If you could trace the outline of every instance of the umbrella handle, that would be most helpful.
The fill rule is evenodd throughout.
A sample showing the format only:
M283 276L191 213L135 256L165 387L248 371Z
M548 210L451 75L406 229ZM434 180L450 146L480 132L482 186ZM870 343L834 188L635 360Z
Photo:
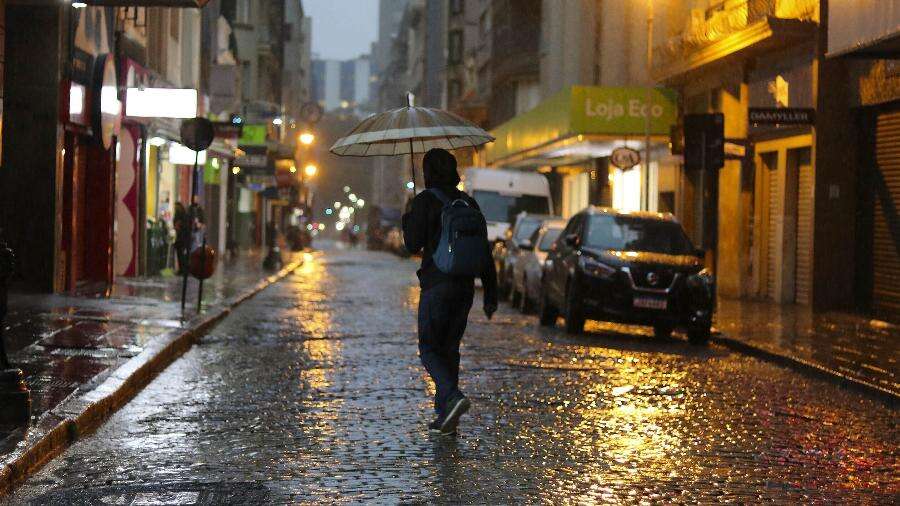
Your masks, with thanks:
M416 181L414 153L413 150L413 142L411 137L409 140L410 149L411 165L412 176L413 188L412 188L414 196L415 196Z

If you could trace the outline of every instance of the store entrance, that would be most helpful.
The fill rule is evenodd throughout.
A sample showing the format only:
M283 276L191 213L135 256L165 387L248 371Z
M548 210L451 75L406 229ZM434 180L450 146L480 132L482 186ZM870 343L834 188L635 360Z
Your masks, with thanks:
M112 194L112 161L111 150L105 150L91 138L72 132L66 132L64 145L62 210L61 223L61 249L59 274L63 290L74 293L106 294L109 290L112 282L113 207Z

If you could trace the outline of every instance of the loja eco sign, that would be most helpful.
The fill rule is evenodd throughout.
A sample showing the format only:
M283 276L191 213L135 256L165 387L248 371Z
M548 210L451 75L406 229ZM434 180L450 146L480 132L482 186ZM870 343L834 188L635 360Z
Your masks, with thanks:
M663 88L654 88L649 91L645 88L629 87L574 87L572 97L572 122L575 130L585 133L634 135L644 133L646 117L650 117L650 134L668 135L671 127L676 123L677 111L675 91Z

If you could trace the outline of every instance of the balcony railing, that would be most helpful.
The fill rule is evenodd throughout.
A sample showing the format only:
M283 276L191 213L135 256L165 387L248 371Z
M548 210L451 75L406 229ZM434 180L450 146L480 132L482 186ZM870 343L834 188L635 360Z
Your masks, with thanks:
M692 9L687 26L679 33L669 38L654 48L654 67L661 67L714 43L728 36L741 31L761 21L771 18L791 19L818 22L819 0L719 0L706 9Z

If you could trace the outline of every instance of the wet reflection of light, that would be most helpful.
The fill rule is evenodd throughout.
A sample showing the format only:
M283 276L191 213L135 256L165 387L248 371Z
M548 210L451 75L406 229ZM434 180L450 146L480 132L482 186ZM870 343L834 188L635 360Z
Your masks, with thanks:
M342 354L342 344L340 340L329 338L329 333L334 327L333 314L329 307L322 303L322 297L329 275L317 256L304 252L302 264L295 272L299 281L296 324L304 338L298 345L305 362L302 366L300 379L304 389L310 392L310 406L312 410L298 415L303 424L314 428L324 434L332 434L337 420L337 407L342 403L341 399L327 394L334 384L335 366Z
M415 309L417 310L420 296L420 290L418 286L412 285L407 288L407 295L405 301L405 307Z

